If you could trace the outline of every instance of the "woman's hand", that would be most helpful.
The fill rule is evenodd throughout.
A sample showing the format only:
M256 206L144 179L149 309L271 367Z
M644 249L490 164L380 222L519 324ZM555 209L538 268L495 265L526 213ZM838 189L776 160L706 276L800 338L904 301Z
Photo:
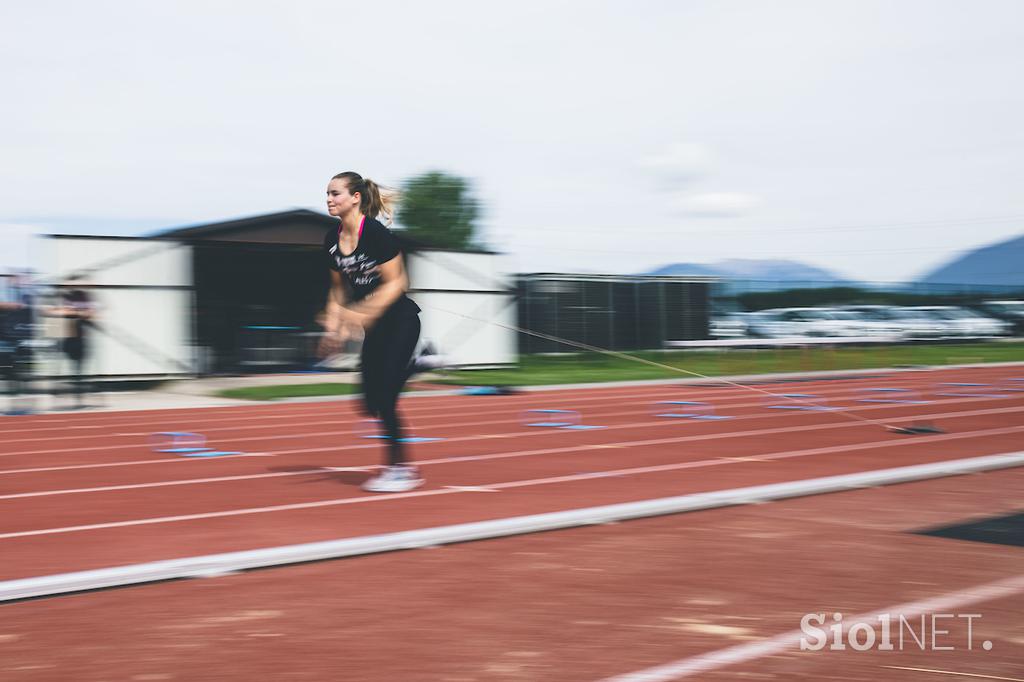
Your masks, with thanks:
M321 338L318 348L318 357L325 358L338 353L343 347L348 340L361 338L362 334L362 329L359 325L350 322L342 321L336 330L331 330L327 329Z
M338 353L344 341L338 332L325 331L321 336L318 346L317 353L318 357L323 359Z
M339 306L335 310L337 322L340 328L349 327L351 332L353 328L361 330L367 327L370 321L368 315L352 308Z

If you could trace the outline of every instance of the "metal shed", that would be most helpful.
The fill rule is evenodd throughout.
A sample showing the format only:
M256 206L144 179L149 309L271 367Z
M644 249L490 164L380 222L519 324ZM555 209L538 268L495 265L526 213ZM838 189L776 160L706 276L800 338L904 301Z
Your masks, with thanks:
M712 277L634 276L545 273L519 275L517 283L519 294L518 320L521 328L605 349L622 350L661 349L670 341L708 339L710 318L710 287L717 279ZM521 333L519 341L521 353L570 352L576 349L566 344Z
M325 232L338 224L331 216L301 209L222 222L177 228L140 238L52 235L50 272L56 284L75 272L87 275L87 284L102 309L90 374L106 377L165 376L291 368L307 354L316 314L323 306L330 277L320 247ZM501 267L501 256L493 252L438 250L404 240L411 283L410 295L422 308L423 331L454 364L464 366L497 365L515 362L515 333L489 323L495 320L509 326L515 323L515 291Z

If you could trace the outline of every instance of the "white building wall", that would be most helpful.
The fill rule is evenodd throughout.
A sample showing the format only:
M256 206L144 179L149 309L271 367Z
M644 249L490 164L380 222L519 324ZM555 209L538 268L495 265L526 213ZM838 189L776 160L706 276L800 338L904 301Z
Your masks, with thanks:
M410 297L421 306L422 337L431 340L454 366L474 366L508 364L516 362L516 334L512 329L516 324L516 300L511 287L512 279L502 267L502 257L494 254L464 253L440 251L420 251L409 256Z
M161 240L59 236L52 238L51 259L48 275L54 285L61 285L68 276L78 273L85 274L84 286L92 295L99 308L96 329L90 330L89 345L91 352L85 372L99 376L141 376L187 374L194 371L192 339L193 301L190 246ZM46 324L46 334L59 337L65 334L63 320L49 320ZM67 374L71 369L57 357L52 357L50 370L56 374Z
M165 240L61 236L51 237L49 280L60 285L69 274L85 273L87 287L100 307L98 322L103 331L93 330L90 338L92 353L86 372L102 377L179 375L197 372L195 350L192 346L194 306L191 246ZM430 340L457 366L479 366L515 363L516 357L516 302L511 287L512 278L501 268L502 256L491 254L427 251L409 255L408 264L411 287L410 295L422 308L423 337ZM47 359L47 373L68 374L70 370L57 354ZM47 335L60 335L62 324L52 319L47 324Z

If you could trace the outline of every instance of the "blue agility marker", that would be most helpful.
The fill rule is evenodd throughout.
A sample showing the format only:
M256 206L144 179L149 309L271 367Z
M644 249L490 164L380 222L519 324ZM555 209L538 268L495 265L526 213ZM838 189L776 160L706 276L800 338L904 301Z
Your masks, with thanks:
M469 387L462 389L461 393L465 395L481 396L482 395L495 395L499 394L497 387L489 386L480 386L478 387Z
M990 398L1010 398L1009 394L993 392L1001 390L991 384L985 383L961 382L946 382L937 384L936 395L944 397ZM982 389L990 389L986 392Z
M475 387L466 387L459 392L464 395L478 396L501 395L510 395L518 392L514 387L506 386L479 386Z
M661 418L693 419L702 420L720 420L732 418L728 416L714 414L714 408L710 403L699 401L668 400L655 402L653 405L655 409L655 416ZM661 406L671 406L666 408Z
M858 398L856 402L873 403L906 404L926 404L932 401L925 400L921 400L917 392L906 388L875 387L862 389L862 394L869 397Z
M152 434L150 441L154 450L161 453L182 454L198 452L206 450L205 446L206 440L202 434L187 432L161 432Z
M521 421L525 427L556 428L571 430L588 430L606 428L602 426L581 424L581 413L575 410L553 409L530 409L524 411L521 416ZM540 418L543 421L535 421Z
M771 394L767 400L771 404L765 405L769 409L793 410L802 411L826 411L832 409L826 405L827 400L823 397L817 394L795 393L782 393L780 394ZM781 403L776 401L780 398L788 401Z
M189 432L159 432L151 435L150 440L153 449L159 453L176 454L188 457L210 457L236 455L243 454L239 452L217 451L206 447L206 438L201 434Z
M1005 385L1001 386L999 390L1013 392L1024 392L1024 378L1009 378L1005 380Z
M204 449L204 450L188 453L180 453L186 457L209 457L232 456L244 454L240 452L224 451L217 451L210 449Z
M579 425L581 421L581 416L579 412L574 410L554 409L530 409L523 412L522 419L524 425L532 427L565 428L571 426ZM535 418L548 417L548 421L533 421Z
M358 437L366 439L376 439L387 440L391 438L386 434L379 433L380 429L381 420L374 418L360 420L356 425L353 433ZM419 443L441 441L445 438L435 438L425 437L410 436L399 439L403 443Z

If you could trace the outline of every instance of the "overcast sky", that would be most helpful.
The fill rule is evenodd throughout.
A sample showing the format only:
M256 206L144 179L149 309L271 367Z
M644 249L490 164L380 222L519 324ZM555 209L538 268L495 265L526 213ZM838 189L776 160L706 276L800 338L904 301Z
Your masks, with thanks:
M41 255L26 243L33 232L128 234L302 207L321 210L328 177L348 168L390 185L436 168L472 178L483 206L482 238L511 256L510 267L520 271L638 272L673 261L710 262L728 258L793 258L866 280L907 280L967 249L1024 233L1024 3L1017 0L667 0L659 2L451 1L133 2L4 2L0 11L0 149L0 269Z

